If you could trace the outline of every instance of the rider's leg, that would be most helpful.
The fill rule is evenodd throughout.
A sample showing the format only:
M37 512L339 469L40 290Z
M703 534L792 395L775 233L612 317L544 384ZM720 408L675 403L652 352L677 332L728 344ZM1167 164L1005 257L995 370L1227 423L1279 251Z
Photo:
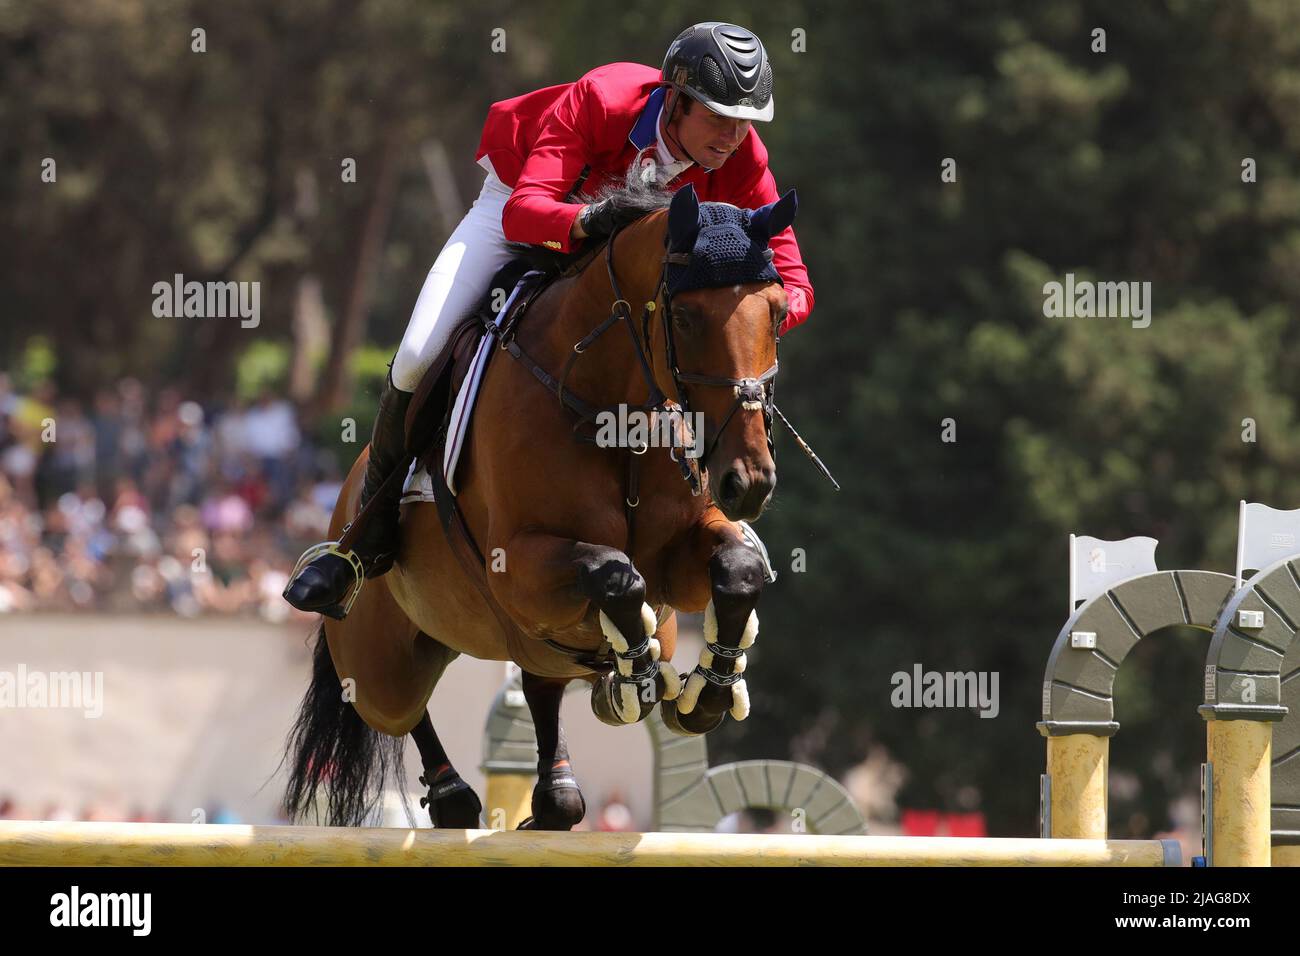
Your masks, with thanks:
M378 577L391 567L398 544L396 530L402 486L395 481L385 486L386 478L406 463L405 420L412 393L395 387L391 366L380 400L379 408L372 432L368 460L358 506L359 511L365 508L372 498L379 496L359 531L352 550L361 558L366 578Z
M437 360L487 291L492 276L513 257L502 230L502 212L511 190L489 172L478 198L447 242L426 278L392 365L393 380L397 388L410 392L417 388L425 372Z
M512 257L501 226L502 211L510 190L489 173L480 196L447 241L426 278L403 339L390 368L373 431L370 456L358 507L363 507L378 493L383 496L366 516L352 550L361 563L366 579L381 575L390 568L398 547L398 520L401 485L398 479L381 488L394 470L410 465L404 429L410 398L427 369L439 360L462 322L467 320L487 289L493 274ZM302 610L318 611L340 619L344 613L342 602L358 581L350 561L328 550L312 559L290 582L283 595L289 603Z

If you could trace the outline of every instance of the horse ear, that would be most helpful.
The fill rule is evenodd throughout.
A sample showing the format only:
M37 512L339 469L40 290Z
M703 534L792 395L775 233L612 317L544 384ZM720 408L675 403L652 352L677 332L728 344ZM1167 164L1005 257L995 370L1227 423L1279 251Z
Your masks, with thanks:
M676 191L669 207L668 224L669 247L675 250L688 250L692 248L700 227L699 220L699 202L693 185L689 183Z
M751 230L753 234L766 240L781 232L793 223L798 205L796 190L792 188L777 201L751 211Z

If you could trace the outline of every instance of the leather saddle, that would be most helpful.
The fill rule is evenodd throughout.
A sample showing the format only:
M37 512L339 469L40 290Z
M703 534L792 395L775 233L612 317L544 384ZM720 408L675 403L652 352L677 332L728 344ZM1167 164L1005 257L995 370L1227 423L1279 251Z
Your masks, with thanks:
M432 453L440 446L454 398L460 389L479 344L489 326L496 323L497 315L493 308L494 300L511 292L530 269L536 269L536 264L525 258L517 258L510 261L495 274L486 293L471 317L456 332L449 348L445 350L440 360L426 371L411 400L405 422L406 445L412 456L432 471L437 469ZM528 277L526 285L518 291L501 323L503 327L514 328L533 301L560 274L558 270L547 270Z

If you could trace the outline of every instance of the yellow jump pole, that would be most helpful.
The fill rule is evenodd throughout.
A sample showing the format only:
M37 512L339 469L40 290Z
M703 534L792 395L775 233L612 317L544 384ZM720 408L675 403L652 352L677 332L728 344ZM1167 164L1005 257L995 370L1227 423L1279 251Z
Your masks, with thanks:
M1300 867L1300 846L1292 845L1273 846L1271 864L1275 867Z
M23 866L618 866L1119 866L1125 867L1179 865L1180 857L1177 841L1117 841L935 837L826 836L802 834L633 833L289 827L220 825L34 822L0 821L0 864Z
M1109 738L1084 733L1047 737L1047 772L1050 778L1050 838L1104 840L1107 836L1108 806L1107 798Z
M1266 721L1246 719L1238 720L1208 719L1207 724L1207 757L1212 769L1212 853L1214 866L1271 866L1271 750L1273 723Z

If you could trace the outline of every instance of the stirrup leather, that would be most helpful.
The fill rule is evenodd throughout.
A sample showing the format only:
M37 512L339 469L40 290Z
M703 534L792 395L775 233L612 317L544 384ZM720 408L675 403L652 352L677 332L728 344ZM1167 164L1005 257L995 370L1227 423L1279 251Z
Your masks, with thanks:
M338 541L329 541L309 547L300 557L289 577L289 582L292 583L306 566L322 555L331 554L341 557L349 563L355 576L355 581L339 604L330 609L340 612L337 619L342 620L349 612L364 582L364 568L360 557L353 551L340 550Z

